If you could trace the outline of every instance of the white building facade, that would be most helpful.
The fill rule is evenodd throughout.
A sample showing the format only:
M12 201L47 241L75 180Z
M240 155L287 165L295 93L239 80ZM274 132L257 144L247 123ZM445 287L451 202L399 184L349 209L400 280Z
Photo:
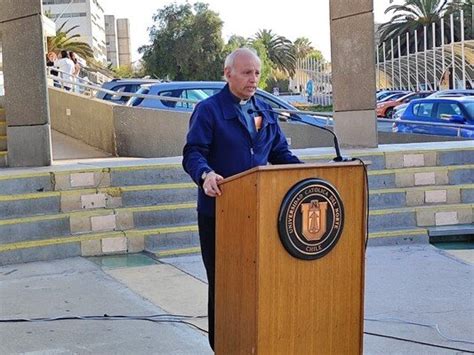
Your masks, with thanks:
M79 34L78 40L88 43L94 51L94 56L95 60L103 64L107 64L107 55L104 11L100 4L99 0L42 0L44 10L50 14L55 22L57 28L67 21L64 29L68 29L76 25L79 27L70 32L70 35Z
M105 15L105 24L106 38L107 58L107 62L111 64L114 68L119 66L118 47L117 40L116 25L115 16L111 15Z

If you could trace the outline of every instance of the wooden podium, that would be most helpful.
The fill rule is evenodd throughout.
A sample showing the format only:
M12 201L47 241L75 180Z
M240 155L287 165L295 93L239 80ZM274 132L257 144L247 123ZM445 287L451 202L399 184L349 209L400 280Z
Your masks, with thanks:
M258 167L226 179L221 184L223 194L216 199L216 263L215 346L216 354L226 355L235 354L362 354L363 343L364 285L364 271L366 224L366 185L363 166L357 162L341 163L283 165ZM279 236L281 205L291 188L300 182L310 178L318 178L331 184L338 192L343 205L343 222L342 231L330 251L315 260L303 260L292 255L288 252Z

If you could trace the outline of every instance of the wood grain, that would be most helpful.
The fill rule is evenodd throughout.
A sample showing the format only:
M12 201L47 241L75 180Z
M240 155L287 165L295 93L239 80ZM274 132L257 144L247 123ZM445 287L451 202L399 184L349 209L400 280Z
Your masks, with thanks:
M216 354L362 354L364 273L364 243L365 231L364 208L364 178L362 166L357 164L320 165L310 164L255 169L223 183L224 195L218 199L218 228L216 290ZM302 260L292 257L284 248L279 239L277 227L278 214L282 200L290 188L298 182L309 177L318 177L330 182L338 191L344 204L345 218L343 233L334 249L323 258L311 261Z

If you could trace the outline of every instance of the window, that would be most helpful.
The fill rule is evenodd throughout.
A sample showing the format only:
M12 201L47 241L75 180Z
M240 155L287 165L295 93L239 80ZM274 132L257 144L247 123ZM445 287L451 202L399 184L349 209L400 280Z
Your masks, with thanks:
M472 121L474 120L474 102L468 102L464 104L464 105L469 114L470 115L469 120ZM470 124L472 124L471 122Z
M159 96L166 96L170 97L186 99L200 101L208 97L208 94L202 90L198 89L178 89L174 90L171 90L158 93ZM193 108L194 104L186 102L181 102L161 100L162 103L167 107L189 108Z
M439 103L438 108L437 118L440 119L445 119L447 118L442 116L450 115L448 116L457 115L462 115L462 113L461 109L457 103Z
M414 105L413 110L414 115L421 117L431 117L432 115L434 103L419 103Z

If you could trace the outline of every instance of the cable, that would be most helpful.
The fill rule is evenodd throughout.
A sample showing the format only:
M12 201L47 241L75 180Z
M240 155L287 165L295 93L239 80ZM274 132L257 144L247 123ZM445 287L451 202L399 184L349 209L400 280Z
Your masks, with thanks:
M365 249L367 249L369 236L369 190L368 171L367 166L364 161L360 158L355 157L351 159L353 160L351 161L359 161L362 165L364 169L365 185L365 189L364 187L366 205L365 214L366 229L365 244Z
M68 316L32 318L0 319L0 323L11 323L34 322L48 322L53 321L76 320L105 320L109 321L116 320L137 320L148 321L156 323L179 323L189 325L201 331L208 333L208 331L186 320L207 318L207 316L190 316L184 315L164 314L146 315L140 316L132 315L128 316L124 315L109 315L105 314L101 316L94 315L90 316Z
M450 347L441 345L423 342L404 338L387 335L380 334L368 332L364 332L364 334L375 336L392 339L402 341L428 346L438 348L448 349L451 350L464 352L469 353L474 353L474 351L470 350L463 349Z
M202 319L208 317L203 315L199 316L194 316L170 314L161 314L137 316L135 315L109 315L105 314L101 316L94 315L90 316L69 316L33 318L0 319L0 323L43 322L73 320L104 320L108 321L117 320L134 320L149 321L155 323L177 323L189 325L203 332L208 333L208 331L188 321L192 319ZM460 342L474 344L472 341L451 338L444 335L440 330L438 325L433 325L406 321L394 318L379 319L365 318L366 321L395 322L432 328L436 330L441 337L449 341L456 342ZM474 351L418 341L389 335L369 332L364 332L364 334L408 342L434 347L470 353L474 353Z
M460 342L470 344L474 344L474 341L459 339L455 339L447 336L442 333L440 329L438 324L431 324L419 323L410 321L406 321L401 319L395 318L390 318L392 317L388 318L363 318L367 321L382 322L386 322L399 323L420 326L435 329L439 335L441 337L448 341L455 342Z

